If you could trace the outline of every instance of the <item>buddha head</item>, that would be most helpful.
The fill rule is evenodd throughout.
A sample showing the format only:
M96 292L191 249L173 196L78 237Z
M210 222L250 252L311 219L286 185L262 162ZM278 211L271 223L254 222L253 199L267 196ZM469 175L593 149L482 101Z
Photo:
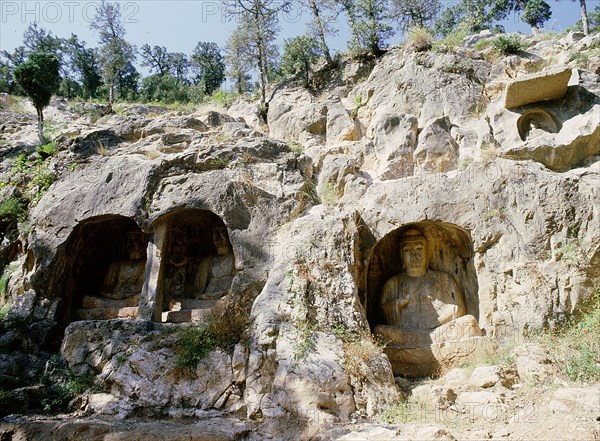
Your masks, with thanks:
M404 233L400 241L400 257L407 274L412 277L419 277L426 273L428 268L427 249L427 240L420 230L412 228L404 232Z
M129 231L127 235L126 254L130 260L136 260L140 259L144 256L145 248L144 237L142 232Z
M213 227L212 234L212 240L218 255L224 255L229 253L230 249L229 242L227 236L227 231L225 227L221 226Z

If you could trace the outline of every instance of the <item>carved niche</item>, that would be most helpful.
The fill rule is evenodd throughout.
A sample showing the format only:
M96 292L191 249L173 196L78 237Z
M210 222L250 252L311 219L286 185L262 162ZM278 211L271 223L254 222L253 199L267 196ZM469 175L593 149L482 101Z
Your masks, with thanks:
M67 306L63 314L67 322L74 320L94 320L120 318L136 318L144 279L148 238L133 220L122 216L101 216L81 222L76 228L67 243L67 262L68 274L63 307Z
M518 119L517 124L518 131L520 136L523 141L547 133L558 133L562 127L561 122L550 112L539 109L534 109L526 112Z
M477 323L479 312L477 294L477 280L473 263L473 252L469 233L454 225L427 221L404 226L386 235L373 249L367 271L367 316L373 332L388 344L385 349L396 375L417 376L434 374L441 366L471 353L478 345L477 339L483 335Z
M235 261L226 226L218 216L206 210L190 209L169 216L162 254L162 320L169 322L197 321L206 316L217 300L229 292L235 272Z

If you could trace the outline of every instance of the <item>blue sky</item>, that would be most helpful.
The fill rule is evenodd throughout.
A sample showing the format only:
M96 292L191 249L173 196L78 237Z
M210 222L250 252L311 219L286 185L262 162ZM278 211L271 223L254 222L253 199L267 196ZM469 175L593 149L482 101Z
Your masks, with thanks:
M220 0L147 0L139 1L119 0L126 26L128 40L139 47L145 44L166 46L169 51L190 54L198 41L214 41L222 47L235 26L226 16ZM22 44L22 35L29 23L36 21L44 28L61 37L68 37L71 33L75 33L92 47L97 45L97 34L89 29L89 23L93 19L98 1L59 0L55 1L18 1L0 0L0 49L11 51L17 46ZM556 31L564 30L574 24L579 18L579 2L571 0L552 1L547 0L552 7L553 15L551 20L546 23L546 29ZM279 41L304 33L304 23L310 18L296 6L289 13L282 15ZM341 17L337 27L340 31L337 37L330 39L332 48L339 51L344 50L347 35L345 23ZM508 31L530 32L517 14L512 14L503 24ZM587 0L588 10L592 10L600 0ZM394 36L392 43L399 42L402 36Z

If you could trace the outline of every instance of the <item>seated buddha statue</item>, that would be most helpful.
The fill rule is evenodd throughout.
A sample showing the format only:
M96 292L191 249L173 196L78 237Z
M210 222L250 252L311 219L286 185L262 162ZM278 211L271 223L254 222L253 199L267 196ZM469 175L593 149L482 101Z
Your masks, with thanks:
M125 258L119 259L111 264L105 276L101 290L101 296L109 299L120 300L126 299L140 294L142 288L146 261L145 254L145 241L142 233L138 232L128 232L126 242L126 254Z
M197 299L210 300L218 299L227 293L231 286L235 268L233 253L227 235L226 227L220 226L213 229L211 235L212 241L217 253L201 260L198 266L194 282L193 293L193 297Z
M405 271L390 278L383 286L380 303L380 308L384 324L375 326L374 333L381 336L388 344L386 351L396 374L426 372L434 365L445 361L444 350L439 350L447 342L482 335L476 319L471 315L466 314L465 302L461 290L453 276L447 273L428 268L428 245L426 237L416 228L406 231L400 241L400 257Z

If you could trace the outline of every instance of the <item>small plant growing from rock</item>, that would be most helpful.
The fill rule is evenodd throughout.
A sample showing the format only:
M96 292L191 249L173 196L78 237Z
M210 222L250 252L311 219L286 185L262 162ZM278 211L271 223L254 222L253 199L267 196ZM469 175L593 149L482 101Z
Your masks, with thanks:
M67 410L72 399L89 389L96 390L94 383L95 374L91 371L81 375L76 374L66 367L66 363L62 360L60 356L55 355L48 362L44 373L41 377L39 382L42 387L42 394L40 402L45 412L55 412Z
M492 41L493 47L499 51L503 55L511 55L518 54L522 52L523 48L519 35L501 35Z
M411 401L399 401L386 406L385 408L380 416L381 422L388 424L392 424L407 423L415 420L418 413L420 413L421 407L419 404Z
M420 52L427 51L431 49L433 45L433 37L429 30L423 27L417 26L410 29L408 35L407 42L409 43L409 47L413 49L416 52Z
M176 362L176 366L180 368L188 368L195 369L198 363L207 356L210 352L216 348L217 344L215 336L208 325L202 326L193 326L185 328L179 335L177 342L174 347L177 357Z
M596 383L600 381L600 342L598 338L600 331L600 286L596 286L587 300L582 305L579 311L558 329L551 332L543 333L535 337L549 351L551 360L557 365L564 376L574 382L583 382Z
M230 350L243 339L243 334L248 324L249 312L245 302L222 301L215 306L210 317L203 324L195 326L188 326L179 332L174 347L176 358L176 365L181 368L195 369L200 361L216 348L220 348L224 350Z

